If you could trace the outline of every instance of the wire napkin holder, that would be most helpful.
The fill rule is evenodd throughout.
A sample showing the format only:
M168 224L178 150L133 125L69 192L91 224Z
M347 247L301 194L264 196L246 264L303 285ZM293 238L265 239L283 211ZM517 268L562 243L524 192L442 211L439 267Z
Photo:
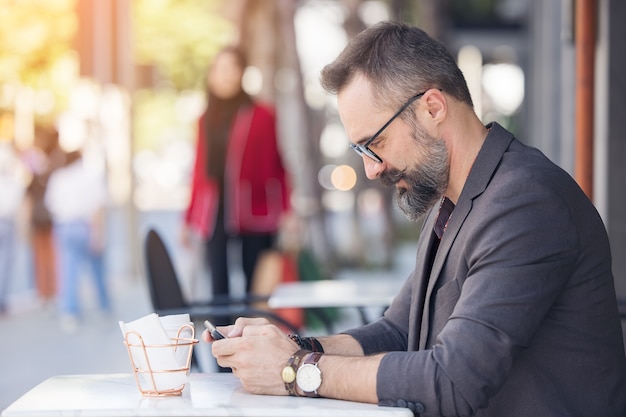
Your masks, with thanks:
M166 344L145 344L143 339L139 332L135 331L128 331L125 335L124 344L126 345L136 382L140 392L144 396L158 397L171 396L180 396L186 384L183 383L176 387L164 389L158 387L157 380L161 375L165 375L179 373L183 373L188 376L190 369L193 347L199 341L195 338L195 329L193 325L189 324L185 324L178 329L177 336L171 339L172 343ZM185 363L178 368L174 369L154 369L151 364L148 352L154 349L172 349L175 355L179 349L187 349L181 362ZM191 337L181 337L181 334L187 330L190 331ZM128 339L132 336L136 338L138 342L132 342ZM132 351L139 352L140 358L136 358Z

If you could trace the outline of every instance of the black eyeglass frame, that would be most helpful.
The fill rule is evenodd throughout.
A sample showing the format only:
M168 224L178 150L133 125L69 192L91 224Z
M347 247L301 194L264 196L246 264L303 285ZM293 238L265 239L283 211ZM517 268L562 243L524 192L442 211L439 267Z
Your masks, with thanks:
M382 159L374 152L368 147L391 123L412 103L416 100L424 95L427 92L425 91L412 96L378 131L363 144L349 144L350 148L354 150L359 156L365 155L371 159L378 163L383 163Z

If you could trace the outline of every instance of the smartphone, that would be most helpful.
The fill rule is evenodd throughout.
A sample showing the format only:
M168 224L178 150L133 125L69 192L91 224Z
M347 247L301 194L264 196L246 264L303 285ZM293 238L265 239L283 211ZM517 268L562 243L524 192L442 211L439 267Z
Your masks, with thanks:
M205 327L207 328L211 335L214 340L218 340L226 338L225 337L222 333L218 331L216 327L208 320L205 320L204 323Z

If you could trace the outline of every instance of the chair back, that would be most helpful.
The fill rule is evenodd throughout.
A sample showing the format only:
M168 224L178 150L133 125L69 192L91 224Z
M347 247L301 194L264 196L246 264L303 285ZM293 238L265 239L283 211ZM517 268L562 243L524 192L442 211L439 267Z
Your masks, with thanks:
M162 239L156 230L150 229L146 237L145 244L145 255L147 271L147 278L151 300L153 308L156 312L169 309L181 309L187 307L179 284L177 275L169 253Z

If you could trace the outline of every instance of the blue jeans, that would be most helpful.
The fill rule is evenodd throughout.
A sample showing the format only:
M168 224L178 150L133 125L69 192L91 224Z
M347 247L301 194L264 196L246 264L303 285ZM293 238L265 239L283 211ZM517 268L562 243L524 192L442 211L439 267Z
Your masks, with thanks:
M58 275L60 283L59 294L60 298L59 305L62 313L77 316L80 312L80 302L78 293L81 267L87 265L91 267L91 273L93 277L100 309L107 312L110 308L110 302L108 290L105 280L105 273L103 253L95 253L90 246L90 238L91 234L90 225L84 221L72 221L54 223L54 236L57 252Z
M14 257L16 242L15 227L15 223L13 220L5 219L0 219L0 312L6 309L7 300L11 279L13 272Z

